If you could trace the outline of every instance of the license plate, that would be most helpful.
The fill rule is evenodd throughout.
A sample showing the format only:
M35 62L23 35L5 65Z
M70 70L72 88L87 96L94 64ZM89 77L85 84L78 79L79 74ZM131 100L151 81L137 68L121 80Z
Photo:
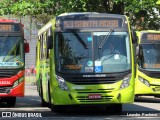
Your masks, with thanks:
M101 94L89 94L88 99L101 99L102 98Z

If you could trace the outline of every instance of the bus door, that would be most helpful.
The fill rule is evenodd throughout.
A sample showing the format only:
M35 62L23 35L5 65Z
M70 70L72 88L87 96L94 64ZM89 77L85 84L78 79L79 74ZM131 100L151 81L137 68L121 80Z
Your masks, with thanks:
M40 65L41 79L41 83L40 83L42 87L42 93L43 91L42 95L44 99L46 99L46 95L47 91L46 86L46 80L47 82L46 77L46 34L45 32L42 36L41 43L40 42L41 46L40 45L41 49L40 47L41 51L40 49L41 55Z

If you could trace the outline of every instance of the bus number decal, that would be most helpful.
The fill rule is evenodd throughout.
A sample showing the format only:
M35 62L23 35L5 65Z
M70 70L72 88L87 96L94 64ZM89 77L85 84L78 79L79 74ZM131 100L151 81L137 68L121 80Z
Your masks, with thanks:
M85 67L85 72L93 72L93 67Z
M82 67L82 65L65 65L64 67L68 68L66 69L75 70L80 70Z

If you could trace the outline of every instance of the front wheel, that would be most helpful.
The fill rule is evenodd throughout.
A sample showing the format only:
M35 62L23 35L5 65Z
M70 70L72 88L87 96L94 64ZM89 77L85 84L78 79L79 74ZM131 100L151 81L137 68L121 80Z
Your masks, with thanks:
M7 100L7 106L12 107L14 107L16 103L16 97L9 97Z
M40 91L41 96L40 94L41 100L41 106L43 107L47 107L48 106L47 102L43 99L43 92L42 83L42 79L40 85L40 89L41 93Z
M122 104L109 104L107 105L106 106L106 111L108 112L121 113L122 111Z
M57 113L61 113L65 112L66 107L62 105L51 105L51 111Z
M121 113L122 111L122 104L113 104L113 109L115 110L112 110L116 113Z

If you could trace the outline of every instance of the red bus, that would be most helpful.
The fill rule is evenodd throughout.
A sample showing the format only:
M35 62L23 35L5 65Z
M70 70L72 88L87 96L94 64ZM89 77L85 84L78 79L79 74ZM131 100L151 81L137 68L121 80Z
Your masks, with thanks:
M0 102L7 102L7 105L10 106L15 106L16 102L16 97L23 97L24 95L24 87L25 81L24 83L25 69L25 53L28 53L29 51L29 45L25 39L24 38L24 31L23 27L24 25L19 22L16 22L12 20L6 19L0 19Z

